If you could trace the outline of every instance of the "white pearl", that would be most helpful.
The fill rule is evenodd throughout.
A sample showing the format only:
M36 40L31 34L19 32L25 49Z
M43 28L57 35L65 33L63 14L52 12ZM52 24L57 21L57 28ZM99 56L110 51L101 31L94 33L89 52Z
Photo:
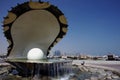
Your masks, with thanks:
M27 55L27 59L32 60L30 59L34 60L43 59L44 55L43 51L41 49L37 48L34 48L30 50L29 51Z

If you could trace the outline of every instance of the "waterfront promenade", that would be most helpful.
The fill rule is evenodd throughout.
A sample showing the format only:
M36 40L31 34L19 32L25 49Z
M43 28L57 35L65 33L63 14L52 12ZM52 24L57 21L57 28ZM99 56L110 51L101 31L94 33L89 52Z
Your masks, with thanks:
M120 74L120 61L110 61L98 60L73 60L73 64L80 65L82 65L80 64L84 62L83 61L85 62L84 66L88 66L92 67L103 68L105 69L114 71Z

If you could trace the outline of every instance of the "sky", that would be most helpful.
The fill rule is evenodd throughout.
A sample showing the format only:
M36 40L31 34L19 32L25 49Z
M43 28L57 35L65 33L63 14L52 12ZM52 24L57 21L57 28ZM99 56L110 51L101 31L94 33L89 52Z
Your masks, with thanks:
M120 56L120 0L41 0L46 2L47 1L56 6L63 12L67 19L68 23L68 31L65 37L57 44L54 47L51 51L52 52L54 52L56 50L60 50L62 53L75 54L77 53L91 55L105 55L109 53L112 53L116 55ZM19 2L19 4L30 0L0 0L0 22L2 22L4 17L8 14L6 13L12 8L10 7L15 7ZM0 54L7 53L7 50L8 44L2 30L2 23L0 23ZM35 1L39 1L37 0L32 0Z

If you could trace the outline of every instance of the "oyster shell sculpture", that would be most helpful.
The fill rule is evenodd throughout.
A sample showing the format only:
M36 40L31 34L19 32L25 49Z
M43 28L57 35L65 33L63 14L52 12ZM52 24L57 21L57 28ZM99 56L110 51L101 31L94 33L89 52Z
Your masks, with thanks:
M3 24L3 28L5 36L6 37L9 44L8 49L7 58L10 59L23 58L27 58L27 53L33 48L39 48L43 51L44 55L44 59L49 53L49 52L53 46L61 40L66 33L67 31L67 22L65 17L63 13L55 6L54 6L47 2L35 2L29 1L31 2L26 2L22 4L19 4L15 7L14 7L9 11L7 16L5 17L4 18ZM34 53L33 54L34 56Z

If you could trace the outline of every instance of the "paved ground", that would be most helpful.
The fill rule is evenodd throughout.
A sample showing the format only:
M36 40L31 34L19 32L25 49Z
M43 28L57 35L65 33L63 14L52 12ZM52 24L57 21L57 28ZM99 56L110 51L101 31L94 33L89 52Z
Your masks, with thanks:
M75 60L74 59L73 64L82 65L80 64L84 62L83 61L86 63L83 65L88 66L95 67L102 68L110 70L115 71L119 73L120 73L120 61L101 61L89 60Z

